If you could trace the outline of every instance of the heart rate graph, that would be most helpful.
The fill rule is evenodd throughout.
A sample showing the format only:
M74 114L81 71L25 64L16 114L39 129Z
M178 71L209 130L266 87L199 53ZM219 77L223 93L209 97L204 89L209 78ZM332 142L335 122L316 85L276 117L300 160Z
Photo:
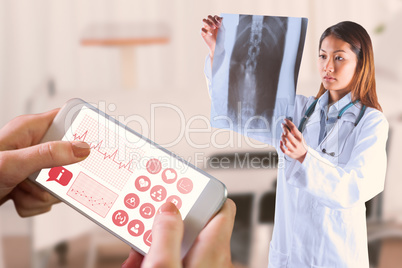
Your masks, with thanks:
M73 140L78 140L87 142L91 148L91 154L84 161L80 162L81 166L89 170L103 180L119 190L122 190L135 168L136 164L144 154L144 151L139 148L132 146L127 140L110 129L104 126L86 114L73 135Z
M90 148L95 150L104 156L103 158L106 159L110 159L114 162L120 167L118 169L123 168L132 173L132 171L131 167L133 164L133 159L130 159L130 161L126 163L119 161L115 160L118 156L119 151L117 148L113 153L109 154L107 153L109 152L102 152L101 149L104 142L104 140L94 144L90 142ZM85 131L83 135L80 136L76 134L73 135L75 141L76 140L85 141L88 133L88 129L87 131Z
M69 196L102 217L105 217L113 205L116 200L118 195L90 177L81 171L67 193L68 197Z

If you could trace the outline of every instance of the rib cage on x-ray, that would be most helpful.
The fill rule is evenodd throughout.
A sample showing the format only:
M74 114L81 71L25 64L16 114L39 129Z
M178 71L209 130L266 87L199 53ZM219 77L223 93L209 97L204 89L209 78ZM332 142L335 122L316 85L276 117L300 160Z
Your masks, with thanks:
M236 39L230 60L228 106L228 115L237 123L240 117L246 120L253 116L262 117L268 119L272 117L275 105L278 84L284 51L288 19L287 17L268 17L248 15L240 15L236 35ZM258 120L253 120L250 126L258 124ZM242 124L247 123L242 120Z

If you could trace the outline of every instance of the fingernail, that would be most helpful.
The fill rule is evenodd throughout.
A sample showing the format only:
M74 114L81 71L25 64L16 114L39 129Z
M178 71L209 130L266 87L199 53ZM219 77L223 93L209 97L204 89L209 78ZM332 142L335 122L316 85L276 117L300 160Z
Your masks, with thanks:
M73 152L75 157L79 158L83 158L88 156L90 153L90 147L87 143L80 141L76 141L71 143L72 145Z
M177 208L174 204L170 202L166 202L166 203L162 205L159 209L159 214L176 214L178 213L178 209Z

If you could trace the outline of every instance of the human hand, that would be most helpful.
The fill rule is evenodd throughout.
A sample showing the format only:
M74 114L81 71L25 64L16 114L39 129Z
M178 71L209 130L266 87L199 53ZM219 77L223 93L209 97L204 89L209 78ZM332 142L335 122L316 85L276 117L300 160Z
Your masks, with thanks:
M49 211L52 205L59 201L48 193L27 179L29 175L43 168L47 168L71 164L75 163L84 159L89 155L90 151L89 145L83 142L77 142L57 141L38 144L50 126L59 109L56 109L45 113L34 115L26 115L17 117L4 126L0 131L0 205L10 199L14 201L15 206L18 213L21 217L31 216Z
M152 230L152 244L149 253L144 257L139 253L131 249L128 259L123 263L122 268L157 267L232 267L230 249L230 242L236 211L236 206L232 200L228 199L216 216L212 218L199 235L183 261L180 259L180 252L183 235L183 222L180 214L176 207L170 202L164 204L155 218Z
M280 147L281 151L286 155L292 158L297 160L301 163L303 162L307 153L307 146L304 139L302 134L294 124L291 120L285 119L285 124L282 124L283 132L281 136Z
M214 16L209 15L207 19L203 19L204 26L201 30L201 35L210 51L210 56L213 60L215 48L217 36L218 31L221 26L223 18L216 15Z

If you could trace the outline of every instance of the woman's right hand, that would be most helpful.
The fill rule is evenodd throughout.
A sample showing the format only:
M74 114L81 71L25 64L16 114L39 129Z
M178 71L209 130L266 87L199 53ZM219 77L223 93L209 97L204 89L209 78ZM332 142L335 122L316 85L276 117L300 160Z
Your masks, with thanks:
M218 30L221 26L222 22L222 17L217 16L217 15L213 16L209 15L207 19L203 19L204 26L201 30L201 35L203 38L210 51L210 57L213 58L215 49L216 41Z

